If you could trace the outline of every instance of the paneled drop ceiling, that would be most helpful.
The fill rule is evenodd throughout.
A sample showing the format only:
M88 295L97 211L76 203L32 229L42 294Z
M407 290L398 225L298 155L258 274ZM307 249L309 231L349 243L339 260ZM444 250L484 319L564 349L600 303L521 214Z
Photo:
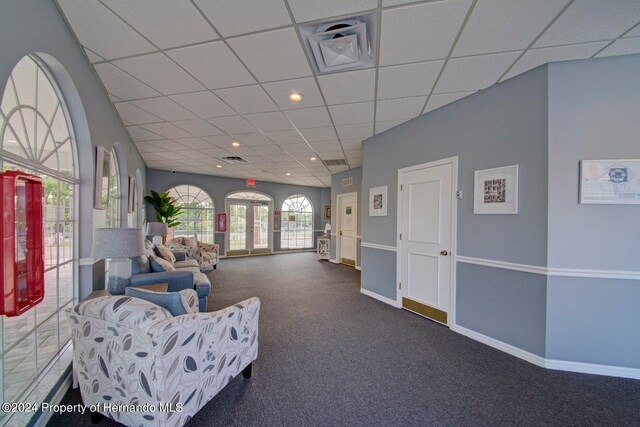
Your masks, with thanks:
M434 1L372 0L56 0L149 168L155 168L314 186L329 186L331 174L362 165L362 140L511 77L551 61L640 53L640 0L448 0ZM298 25L373 12L377 13L379 38L376 68L316 75L301 41ZM219 159L233 154L243 157L249 163L229 165ZM347 166L325 167L322 160L346 159ZM305 96L301 103L290 102L287 95L296 90Z

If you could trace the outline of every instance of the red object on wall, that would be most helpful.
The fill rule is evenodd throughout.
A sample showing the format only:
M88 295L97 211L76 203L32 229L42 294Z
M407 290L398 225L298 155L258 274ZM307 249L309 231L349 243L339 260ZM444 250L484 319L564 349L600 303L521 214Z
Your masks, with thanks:
M10 317L20 315L42 301L44 297L44 268L43 183L41 178L18 171L8 171L0 174L0 202L2 206L2 223L0 227L0 274L3 294L0 300L0 313Z
M217 214L217 231L222 232L226 232L227 230L227 217L226 213L221 213Z
M246 186L249 187L255 188L256 186L256 180L254 179L246 179Z

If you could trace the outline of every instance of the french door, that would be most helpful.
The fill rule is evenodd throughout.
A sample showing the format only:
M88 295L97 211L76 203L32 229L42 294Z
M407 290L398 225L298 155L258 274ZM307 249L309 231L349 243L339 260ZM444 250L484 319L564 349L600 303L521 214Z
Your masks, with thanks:
M243 255L265 253L271 253L271 202L242 200L228 200L229 230L228 236L227 255Z

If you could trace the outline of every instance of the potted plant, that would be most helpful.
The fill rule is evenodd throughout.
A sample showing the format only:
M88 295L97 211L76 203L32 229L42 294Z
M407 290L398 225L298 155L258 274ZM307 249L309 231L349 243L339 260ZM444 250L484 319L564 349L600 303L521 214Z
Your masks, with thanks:
M174 199L170 197L168 192L163 193L159 193L151 189L150 195L144 197L144 200L155 208L157 221L166 223L169 228L175 227L181 224L181 223L178 219L182 211L182 207L175 205ZM163 243L165 242L166 236L163 236Z

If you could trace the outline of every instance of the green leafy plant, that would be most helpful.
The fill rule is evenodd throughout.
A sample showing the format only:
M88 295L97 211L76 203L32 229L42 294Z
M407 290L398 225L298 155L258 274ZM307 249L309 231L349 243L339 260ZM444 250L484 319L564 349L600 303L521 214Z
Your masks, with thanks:
M145 196L144 200L151 205L152 205L156 212L156 217L159 222L164 222L171 228L179 225L182 223L178 219L182 211L182 207L175 205L174 199L170 197L168 192L163 193L159 193L153 190L150 190L151 195Z

